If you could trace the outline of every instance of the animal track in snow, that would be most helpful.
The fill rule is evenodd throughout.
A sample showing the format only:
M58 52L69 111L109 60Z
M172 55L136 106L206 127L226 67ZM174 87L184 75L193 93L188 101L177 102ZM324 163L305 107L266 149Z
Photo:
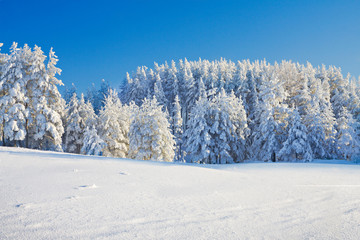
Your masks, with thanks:
M33 204L29 203L21 203L14 206L17 208L24 208L25 209L33 206Z
M90 185L82 185L77 187L77 189L81 190L84 189L93 189L98 187L94 184Z
M79 196L69 196L71 197L67 197L66 200L76 200L80 198Z

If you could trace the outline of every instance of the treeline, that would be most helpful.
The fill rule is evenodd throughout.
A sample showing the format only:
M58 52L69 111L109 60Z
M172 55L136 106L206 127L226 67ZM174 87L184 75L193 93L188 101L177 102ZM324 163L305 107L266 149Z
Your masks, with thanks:
M272 65L264 61L251 62L247 60L234 62L223 59L216 61L199 60L193 61L181 60L177 63L155 64L154 68L138 67L135 72L126 75L125 84L119 89L119 93L103 81L100 89L90 88L86 94L78 97L74 87L67 89L64 95L66 102L60 95L56 86L63 83L54 76L61 71L55 67L57 59L51 49L47 65L41 48L35 46L32 50L26 45L20 49L14 43L9 54L0 54L0 82L1 140L3 145L55 150L77 153L162 161L182 161L204 163L232 163L247 160L274 161L310 161L315 158L332 158L349 159L358 155L360 110L359 89L355 80L348 76L344 77L340 69L332 66L313 67L310 63L303 65L286 61Z

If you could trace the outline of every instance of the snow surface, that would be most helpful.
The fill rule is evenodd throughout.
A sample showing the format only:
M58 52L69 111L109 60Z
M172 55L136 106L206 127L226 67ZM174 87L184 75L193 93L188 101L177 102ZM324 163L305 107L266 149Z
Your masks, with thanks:
M63 153L47 152L25 149L0 147L0 239L360 239L360 166L340 161L320 161L313 163L252 163L225 165L196 165L167 163L83 156Z

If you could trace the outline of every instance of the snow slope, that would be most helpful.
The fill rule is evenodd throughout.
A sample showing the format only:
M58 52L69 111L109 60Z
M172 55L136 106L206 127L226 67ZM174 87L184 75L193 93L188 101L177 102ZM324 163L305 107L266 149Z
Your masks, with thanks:
M349 164L317 163L251 163L220 166L211 166L163 163L73 155L69 154L0 147L0 239L360 239L360 165Z

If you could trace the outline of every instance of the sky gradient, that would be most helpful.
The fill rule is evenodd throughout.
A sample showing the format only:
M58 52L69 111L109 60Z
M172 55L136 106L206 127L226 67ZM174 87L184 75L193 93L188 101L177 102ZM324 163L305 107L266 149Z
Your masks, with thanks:
M13 41L19 42L20 46L26 43L32 46L36 44L41 47L46 54L52 46L60 60L58 65L63 71L59 78L69 87L73 82L80 92L85 92L92 82L99 86L101 78L108 80L113 87L118 87L123 80L126 72L135 71L137 66L145 65L153 68L153 61L160 63L183 58L194 61L199 58L213 60L223 57L235 61L245 59L255 60L264 58L272 63L284 59L304 63L308 61L314 65L325 64L341 67L344 73L349 72L357 78L360 74L360 1L294 1L205 1L201 0L187 1L143 1L131 0L127 1L55 0L40 1L0 0L0 42L3 42L2 52L7 52Z

